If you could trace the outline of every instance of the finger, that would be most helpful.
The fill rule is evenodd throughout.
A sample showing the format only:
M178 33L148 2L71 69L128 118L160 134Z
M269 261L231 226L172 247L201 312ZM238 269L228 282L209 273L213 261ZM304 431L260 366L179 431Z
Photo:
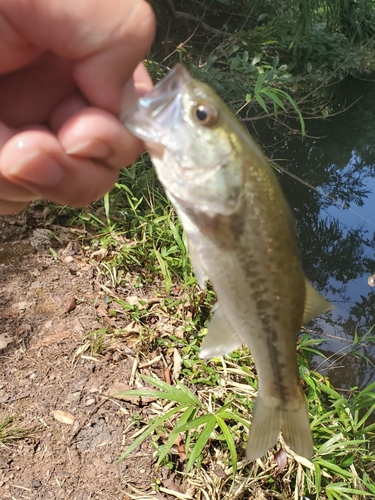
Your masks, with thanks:
M19 212L27 206L27 203L21 203L6 201L0 199L0 215L9 215L14 214Z
M32 194L33 198L40 197L49 199L57 203L73 206L83 206L102 196L111 188L118 178L118 170L110 168L98 162L66 155L57 138L47 131L39 130L29 130L18 133L7 142L3 147L0 154L0 168L2 176L12 185L22 188ZM15 197L0 192L0 198L11 200Z
M0 122L0 150L3 145L16 133L16 130L8 126L4 123Z
M63 58L75 61L73 72L77 83L92 104L113 113L119 113L123 87L130 78L138 64L143 58L153 39L155 26L155 19L150 5L144 0L109 0L105 1L93 0L89 1L85 0L41 0L37 2L30 0L1 0L0 10L18 32L23 34L23 38L36 47L51 51Z
M0 122L0 214L13 213L24 206L27 202L38 198L37 194L21 186L15 185L7 179L1 174L1 148L16 134L16 130L11 128ZM7 204L10 206L7 210L5 206Z
M134 86L136 91L137 97L143 96L147 92L151 90L153 85L151 78L148 72L143 63L139 63L133 74L133 78Z
M11 205L17 205L21 204L22 205L26 204L30 201L40 198L40 195L34 190L14 183L1 174L0 175L0 201L8 203ZM5 214L5 212L0 212L0 213ZM12 209L10 213L13 213Z
M51 111L57 104L77 90L72 74L72 62L57 57L50 53L45 53L35 62L20 71L10 73L1 77L0 84L0 114L2 121L13 127L17 127L46 122Z
M98 160L113 168L119 169L131 163L142 151L143 147L142 142L131 135L119 121L112 115L104 111L94 108L86 108L73 116L66 122L58 133L59 140L66 153L84 158L89 158Z
M13 24L8 21L7 17L3 15L2 5L0 5L0 74L14 71L15 70L28 64L40 56L43 50L37 47L31 46L23 37L19 31L15 28Z

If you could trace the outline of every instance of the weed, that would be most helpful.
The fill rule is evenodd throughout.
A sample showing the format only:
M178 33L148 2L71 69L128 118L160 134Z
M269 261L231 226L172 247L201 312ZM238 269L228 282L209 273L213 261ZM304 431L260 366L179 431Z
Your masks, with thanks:
M220 440L225 442L230 452L231 464L234 478L237 471L237 455L235 443L226 421L233 423L240 423L246 426L246 421L229 409L229 403L222 406L216 411L212 411L211 397L205 406L192 391L183 384L179 383L175 387L154 378L141 375L142 379L159 390L149 389L135 390L123 392L121 396L157 397L162 400L174 402L173 408L166 412L162 407L161 415L148 422L146 428L126 450L119 459L118 462L124 459L155 430L168 423L175 417L175 423L169 434L167 441L161 446L157 448L156 454L158 458L157 465L161 463L171 451L178 436L184 433L185 449L188 454L188 461L186 467L186 474L200 457L212 434L217 427L221 430L222 435Z
M0 419L0 444L5 445L9 445L13 443L18 440L24 439L32 435L32 428L19 425L20 420L19 416L2 416Z
M180 382L174 387L153 377L140 376L154 389L127 391L124 395L156 397L160 400L158 416L147 422L119 459L123 460L141 443L149 436L156 434L153 442L157 464L169 463L169 467L175 467L175 442L182 436L187 460L184 472L189 479L194 469L194 477L200 474L198 464L205 469L212 450L220 450L220 462L225 471L226 477L231 476L233 480L230 484L223 480L222 488L226 495L218 498L242 498L244 473L251 464L240 461L238 453L242 456L246 433L256 391L256 380L251 359L247 350L236 351L228 356L200 365L196 356L197 350L190 346L188 359L184 359L185 383ZM371 423L371 417L375 411L375 383L361 391L353 388L350 398L346 398L330 386L328 379L309 369L306 364L301 364L300 369L309 405L316 453L312 461L294 455L282 441L290 459L288 468L284 471L286 483L291 477L290 492L296 499L306 495L329 500L369 497L375 493L375 483L371 475L375 456L370 446L375 437L375 423ZM259 487L272 489L281 487L275 484L273 473L267 478L258 474ZM196 385L197 395L185 384L200 371L201 383ZM301 348L314 353L318 352L314 346L317 342L302 338ZM210 370L216 375L216 387L209 388L204 380ZM270 452L261 462L265 471L274 454Z
M97 355L101 354L105 349L105 337L108 332L106 328L100 328L89 333L85 335L83 340L87 340L89 342L85 345L90 348L92 354Z

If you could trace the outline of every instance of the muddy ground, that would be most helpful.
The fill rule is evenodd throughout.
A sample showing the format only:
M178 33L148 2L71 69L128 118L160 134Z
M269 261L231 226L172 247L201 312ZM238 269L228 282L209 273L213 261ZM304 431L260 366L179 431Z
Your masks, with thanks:
M116 465L116 461L129 443L136 429L134 416L144 420L153 413L152 405L123 401L109 397L114 383L133 384L140 365L136 353L137 329L123 309L114 316L109 313L109 306L117 293L97 273L97 256L83 249L82 242L91 237L80 228L65 228L55 224L46 224L46 211L36 207L23 215L0 218L0 424L8 417L14 418L12 426L25 430L26 438L0 443L0 500L38 499L91 500L129 500L154 491L153 484L157 481L162 490L178 490L178 485L165 467L155 471L152 458L152 448L149 442L136 449L130 458ZM88 334L101 329L108 331L124 330L123 334L111 337L111 343L93 352ZM150 352L149 359L141 360L146 367L141 373L147 373L147 363L151 360L153 372L159 370L161 378L165 368L165 360L152 362L157 353ZM120 291L121 298L134 298L138 290L133 289L129 279L129 286ZM159 491L154 498L169 499L176 497Z

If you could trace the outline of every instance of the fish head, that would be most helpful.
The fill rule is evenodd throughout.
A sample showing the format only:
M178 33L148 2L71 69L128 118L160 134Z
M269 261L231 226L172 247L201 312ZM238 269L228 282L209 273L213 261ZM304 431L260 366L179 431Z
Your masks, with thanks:
M143 140L154 164L159 178L171 199L183 207L216 214L229 215L237 209L240 203L243 187L243 161L242 148L237 129L241 127L233 117L222 101L209 86L193 78L181 64L177 66L149 92L139 99L135 108L123 120L126 127L135 135Z

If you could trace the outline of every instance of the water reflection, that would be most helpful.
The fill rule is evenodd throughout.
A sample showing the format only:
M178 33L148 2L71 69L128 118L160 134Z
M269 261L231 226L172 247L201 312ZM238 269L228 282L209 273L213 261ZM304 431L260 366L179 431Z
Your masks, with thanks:
M359 338L375 324L375 290L368 285L367 278L375 272L375 84L351 81L342 88L337 98L340 102L354 102L358 97L363 96L358 102L343 114L309 125L308 134L322 139L306 139L302 142L299 138L286 141L276 157L288 159L284 166L293 173L318 188L318 192L310 189L294 179L284 174L279 177L287 197L294 211L302 249L304 270L316 288L336 306L335 310L313 324L314 330L321 332L321 336L328 339L322 346L330 359L319 368L328 368L334 385L345 387L357 385L363 387L375 380L375 345L369 338ZM352 355L342 355L350 351Z

